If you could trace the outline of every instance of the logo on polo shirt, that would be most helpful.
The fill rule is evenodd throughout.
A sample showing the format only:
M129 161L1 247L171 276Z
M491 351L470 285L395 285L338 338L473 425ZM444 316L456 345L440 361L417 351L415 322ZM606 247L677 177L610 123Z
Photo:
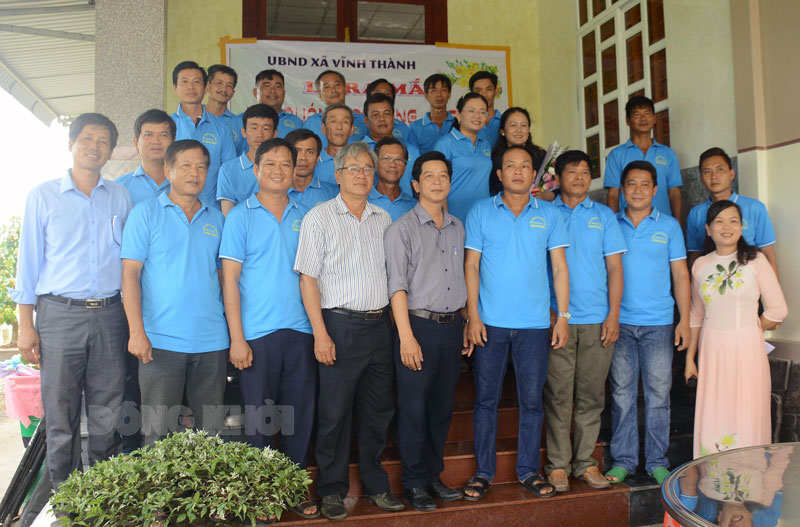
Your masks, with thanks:
M602 223L598 217L593 217L589 220L588 225L588 227L591 228L598 229L602 229L603 227Z
M203 143L213 144L217 144L217 139L215 135L211 133L207 133L203 135L202 140Z
M402 134L399 130L395 129L393 131L393 136L398 139L402 139Z
M666 233L660 231L655 233L654 233L651 238L652 242L667 244L668 242L668 237Z
M546 222L544 218L540 216L535 216L531 218L529 225L532 228L540 228L545 229L546 227Z
M295 220L292 227L293 229L293 231L300 231L301 224L301 220Z
M359 127L354 125L353 128L353 135L361 135L360 129L358 128Z
M484 149L483 151L483 155L489 157L491 156L491 150L489 149Z
M212 224L205 224L203 228L203 233L210 236L219 237L219 235L217 227Z
M288 119L285 119L283 122L284 126L288 127L289 128L295 128L296 126L294 122Z
M656 164L665 165L667 165L667 161L665 157L658 155L660 156L656 156L654 161L655 161Z
M742 218L742 230L747 230L748 228L748 223L746 219L744 218Z

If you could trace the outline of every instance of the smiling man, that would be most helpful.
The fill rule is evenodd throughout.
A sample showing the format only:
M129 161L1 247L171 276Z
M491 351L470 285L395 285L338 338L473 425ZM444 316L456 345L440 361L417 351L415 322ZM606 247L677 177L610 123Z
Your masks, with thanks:
M127 331L120 295L121 279L120 246L123 228L131 206L128 192L121 184L101 178L101 170L110 157L118 137L116 126L105 115L90 113L77 116L69 128L69 148L72 153L72 167L63 177L38 185L29 193L21 229L16 284L9 297L19 305L19 349L25 361L41 365L42 401L46 416L47 447L46 458L50 478L55 489L76 469L82 468L80 420L83 395L87 413L89 459L92 464L118 453L119 438L113 428L118 418L123 396Z
M315 81L315 87L325 108L334 104L345 104L347 91L345 76L340 73L332 70L326 70L319 74ZM318 112L305 119L304 128L311 130L319 136L323 142L323 147L327 147L327 140L322 129L322 112ZM364 116L360 114L355 114L352 123L352 141L355 142L363 138L366 132L366 127L364 121Z
M176 127L174 122L166 112L158 109L151 109L139 116L134 125L134 146L139 154L141 161L140 166L133 172L121 176L117 181L128 189L134 205L168 191L169 186L164 167L164 161L166 150L175 139Z
M220 64L215 64L208 68L208 83L206 89L207 97L206 110L219 119L230 129L233 137L236 153L241 155L247 147L247 143L241 134L242 122L242 117L230 111L228 105L235 93L235 89L238 81L238 75L234 69Z
M273 69L268 69L260 72L256 75L253 95L258 103L267 105L274 109L279 117L276 137L285 138L291 131L303 128L303 121L295 115L284 110L283 105L286 93L285 83L285 79L282 73Z
M423 118L413 121L410 126L408 142L416 147L422 154L432 150L440 137L450 132L454 122L454 116L447 111L447 105L451 95L452 83L448 77L437 72L424 80L424 87L425 97L429 104L430 110Z
M413 208L416 203L412 197L401 189L400 183L408 162L408 152L403 144L397 139L393 137L383 137L374 146L374 150L378 158L377 183L375 187L370 193L368 198L369 202L386 210L394 221Z

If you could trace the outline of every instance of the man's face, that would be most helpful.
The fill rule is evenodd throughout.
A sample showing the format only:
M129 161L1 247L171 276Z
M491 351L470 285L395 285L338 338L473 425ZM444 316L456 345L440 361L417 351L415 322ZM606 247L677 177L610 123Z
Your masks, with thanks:
M633 133L650 133L655 125L655 116L652 110L646 106L642 106L636 107L631 111L631 116L626 118L626 122Z
M102 168L111 156L111 134L109 129L104 126L91 124L83 127L83 128L74 141L70 140L68 144L73 158L73 167L79 169L88 171L94 173L99 173Z
M325 134L329 144L338 147L346 145L349 138L352 134L353 128L353 124L350 112L343 108L339 108L328 112L326 121L322 125L322 132Z
M443 82L439 81L425 93L425 97L432 109L437 110L444 109L446 110L448 102L452 93Z
M231 99L235 92L235 81L233 76L224 73L218 72L209 81L207 88L207 92L210 100L214 100L226 105Z
M373 89L372 93L381 93L391 98L395 98L392 92L392 87L388 83L382 82Z
M204 189L208 167L208 163L201 149L197 148L192 148L178 153L172 165L167 165L167 172L171 187L173 191L180 195L197 197Z
M201 71L196 69L183 69L178 73L177 82L173 89L180 102L184 104L197 104L201 103L205 93L205 86L203 80L203 76Z
M371 158L366 152L360 152L356 158L350 157L345 158L344 168L336 171L336 178L337 182L340 186L340 191L344 194L366 197L373 187L375 167Z
M167 147L173 142L170 127L168 123L144 123L141 128L140 133L138 138L134 138L134 145L143 161L147 161L163 163L165 156Z
M650 172L644 170L634 169L629 172L622 189L628 207L634 210L645 210L651 207L652 200L656 193L657 187L653 182Z
M330 73L323 76L320 80L320 97L326 107L332 104L342 103L343 104L345 100L345 87L341 79L337 74Z
M261 117L252 117L247 120L246 126L242 129L242 133L248 144L250 152L256 152L259 146L265 141L274 137L275 133L274 123L272 119Z
M256 87L253 91L254 96L258 102L270 106L278 111L282 108L285 96L285 89L284 84L280 77L276 75L271 78L261 79Z
M530 155L527 151L520 149L515 149L509 151L503 155L501 167L498 171L498 176L502 183L504 191L510 194L528 194L533 183L536 171L533 167L533 163Z
M412 185L414 189L419 195L420 200L425 200L435 202L443 202L449 193L451 183L449 174L445 163L437 160L425 161L422 166L419 181L412 181Z
M299 177L305 177L312 176L316 167L319 158L319 154L317 142L313 137L296 142L294 145L297 151L297 162L295 168L295 175Z
M485 98L490 108L493 107L497 89L496 88L489 79L480 79L474 83L472 91L481 95Z
M401 145L393 144L381 147L378 157L378 178L389 183L395 183L400 180L404 172L406 165L403 149Z
M389 102L372 103L368 107L368 111L365 117L365 123L368 129L370 137L376 140L392 135L394 124L394 118L392 106Z
M710 193L714 194L730 190L731 184L735 176L735 171L729 167L723 156L712 156L705 160L700 168L701 170L701 180Z
M258 180L259 187L261 191L272 193L286 193L291 186L294 169L291 153L288 148L281 146L270 150L261 157L258 165L254 166L254 172Z
M585 196L588 192L591 182L591 171L589 165L584 160L577 163L571 163L564 167L560 176L557 176L562 191L565 195L576 196Z

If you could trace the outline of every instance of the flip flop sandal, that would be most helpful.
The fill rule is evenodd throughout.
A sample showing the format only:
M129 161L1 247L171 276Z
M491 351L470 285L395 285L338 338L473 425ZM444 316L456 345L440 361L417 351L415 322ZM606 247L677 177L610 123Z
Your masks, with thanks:
M628 475L627 471L623 468L619 466L615 466L604 474L607 480L610 477L616 478L613 480L608 480L613 484L618 483L622 483L626 479Z
M317 518L320 514L320 506L315 502L310 500L306 500L293 507L289 507L291 511L305 519L310 519ZM306 512L310 509L316 507L316 512L312 513Z
M551 484L540 474L536 473L525 480L519 482L522 487L530 491L540 498L548 498L556 496L556 488ZM541 489L549 487L551 490L546 492Z
M652 473L651 475L660 486L663 482L670 473L668 469L664 467L657 467Z
M470 501L479 501L489 489L490 483L487 479L479 476L473 476L466 483L463 494L465 500ZM479 494L476 496L472 496L466 493L467 490L471 490Z

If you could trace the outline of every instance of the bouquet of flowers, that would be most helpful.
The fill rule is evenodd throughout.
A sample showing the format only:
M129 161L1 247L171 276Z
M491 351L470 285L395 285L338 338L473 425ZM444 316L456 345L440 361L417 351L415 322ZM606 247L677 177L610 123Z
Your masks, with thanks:
M550 191L554 191L559 188L556 178L555 167L554 169L555 162L559 155L569 149L563 147L555 140L549 147L537 171L537 174L530 192L534 195L543 190Z

